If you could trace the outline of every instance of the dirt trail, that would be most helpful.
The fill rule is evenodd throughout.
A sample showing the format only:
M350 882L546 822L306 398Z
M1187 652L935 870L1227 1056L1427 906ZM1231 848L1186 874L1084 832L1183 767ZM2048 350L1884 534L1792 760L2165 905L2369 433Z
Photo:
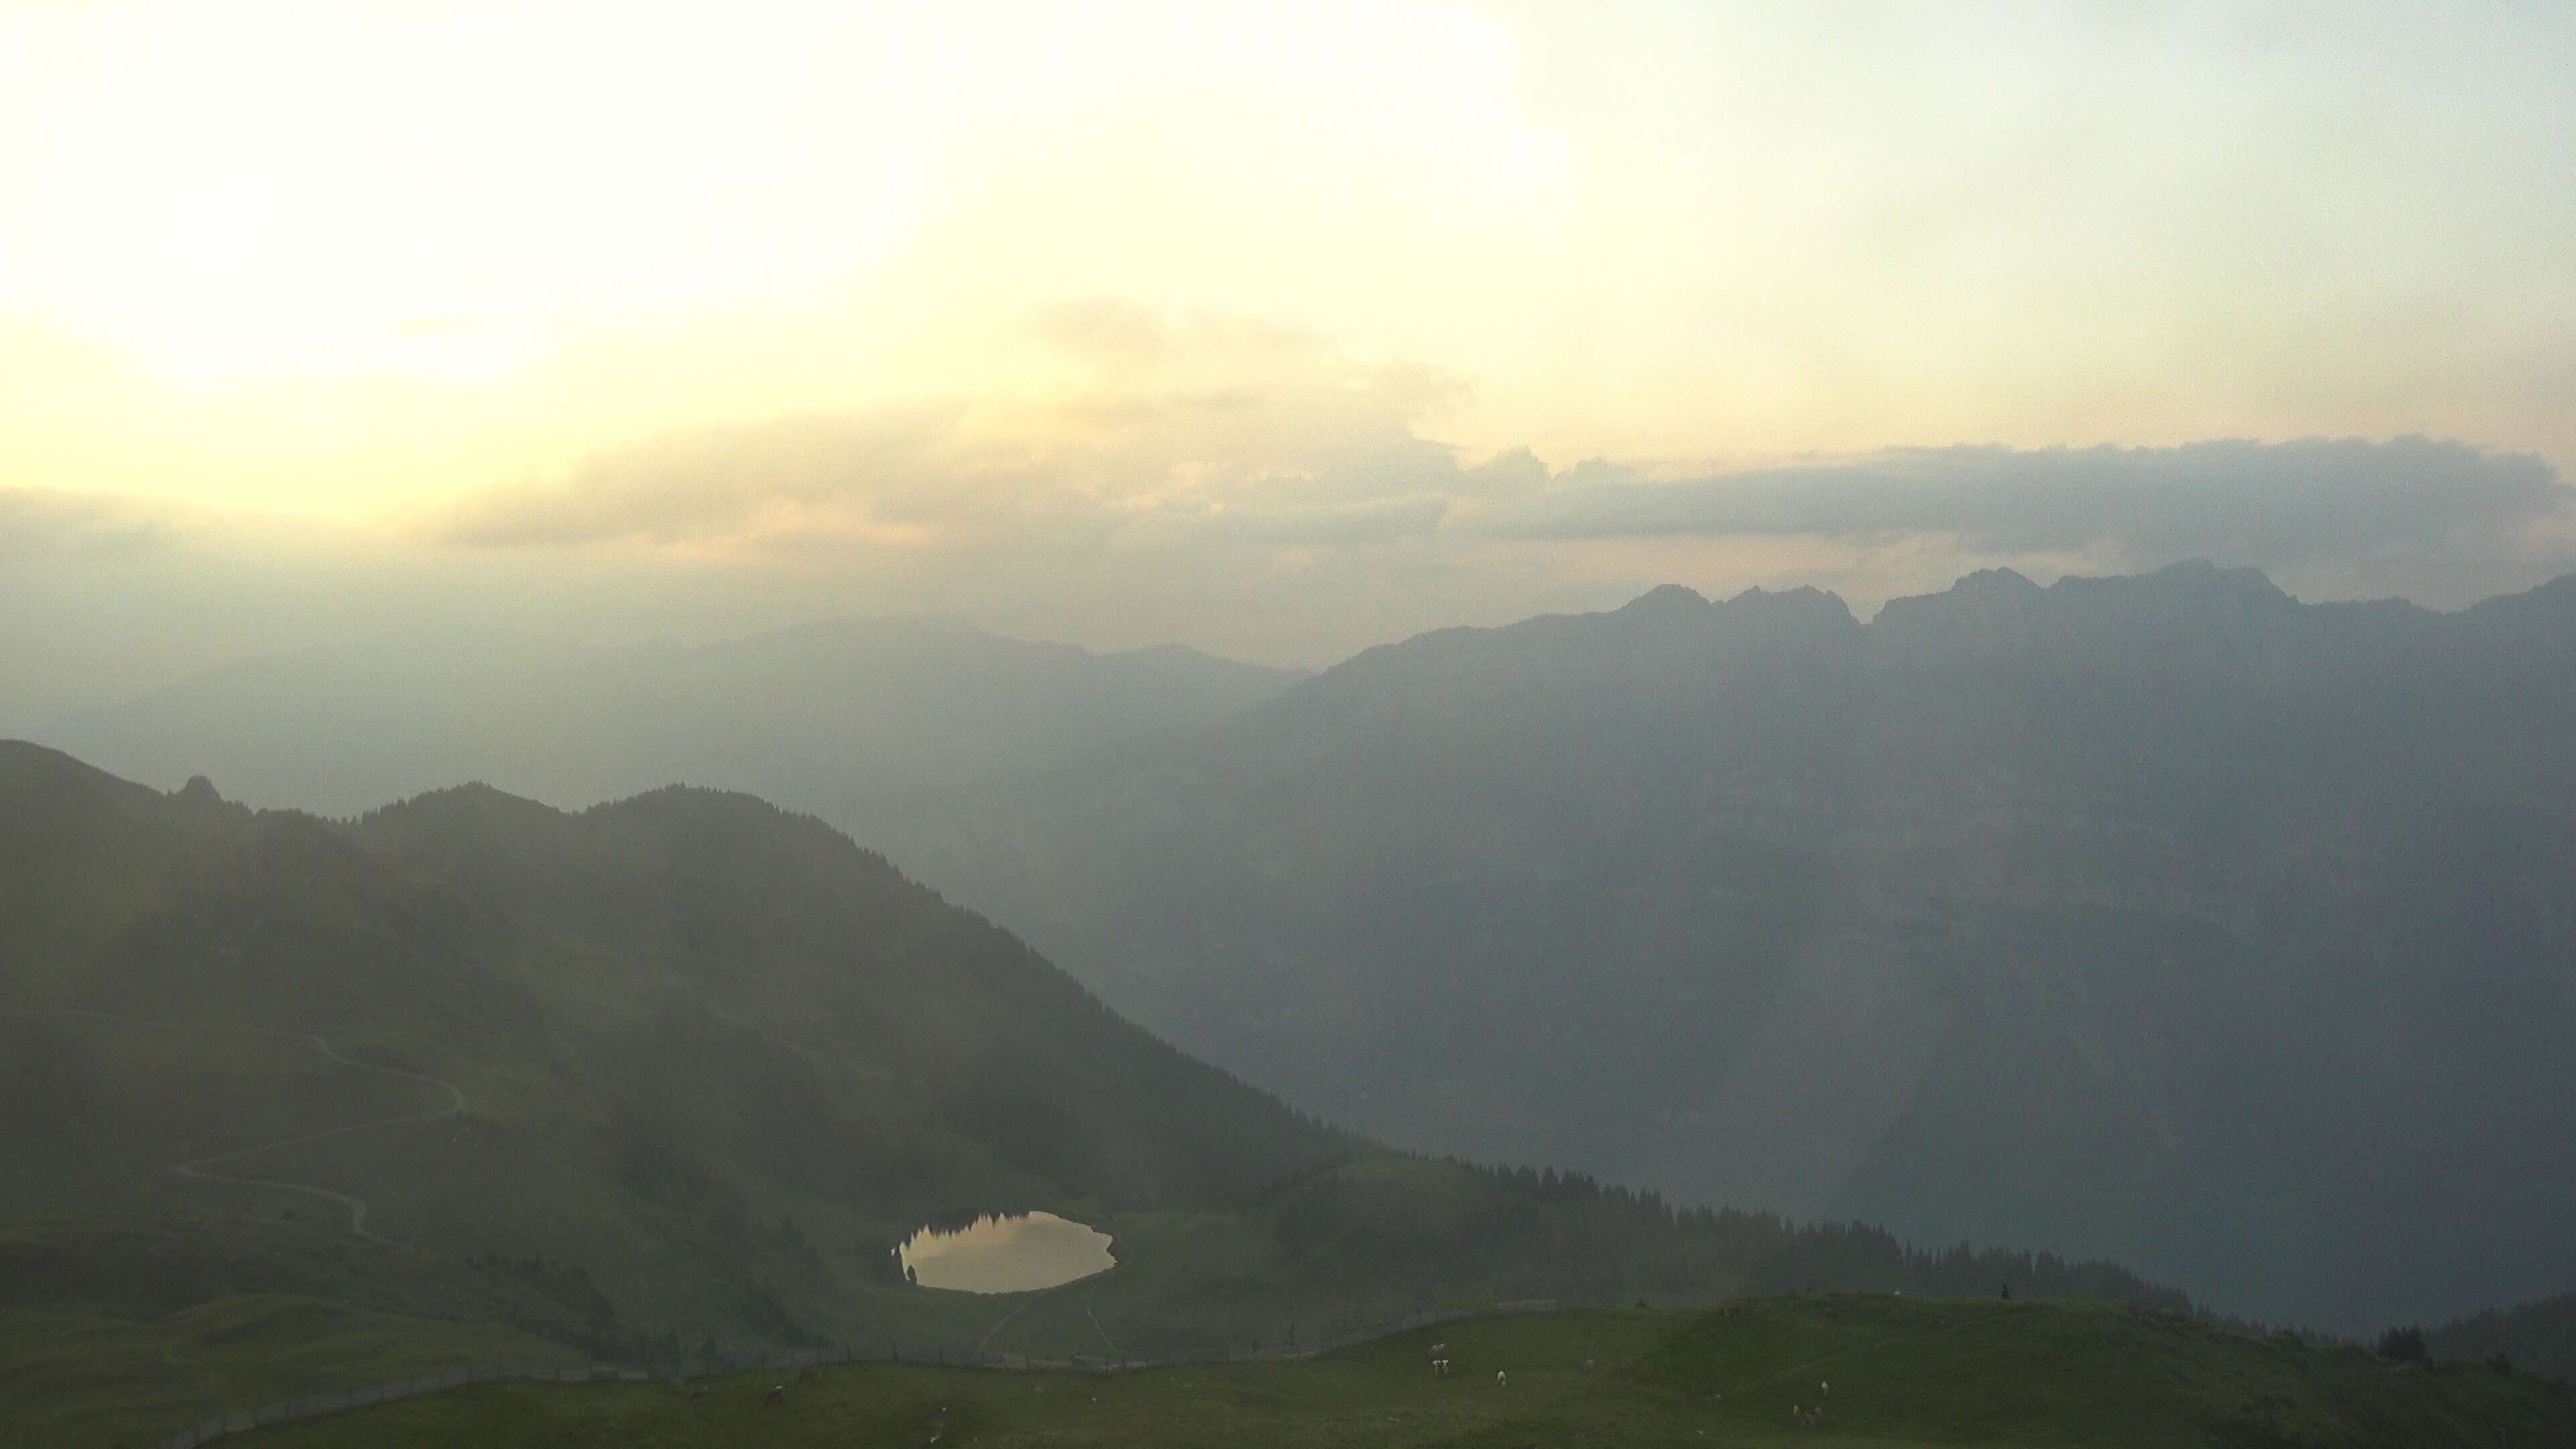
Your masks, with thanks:
M365 1226L369 1208L365 1199L312 1184L207 1171L210 1166L381 1127L446 1120L460 1116L466 1107L464 1093L452 1083L429 1076L361 1062L346 1057L318 1035L300 1032L161 1021L88 1010L61 1009L46 1011L5 1011L0 1016L23 1018L83 1018L154 1029L276 1038L304 1042L337 1065L437 1087L448 1095L449 1105L437 1111L372 1119L174 1164L170 1171L192 1180L288 1191L326 1200L348 1211L352 1233L390 1247L411 1247L373 1232Z
M1086 1296L1084 1302L1085 1315L1113 1358L1123 1358L1121 1351L1107 1333L1093 1309L1091 1294Z

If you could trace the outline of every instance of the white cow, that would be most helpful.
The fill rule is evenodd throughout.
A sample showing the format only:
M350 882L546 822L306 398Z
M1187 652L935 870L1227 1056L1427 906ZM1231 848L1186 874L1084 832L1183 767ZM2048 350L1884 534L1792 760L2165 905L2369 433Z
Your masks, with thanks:
M1508 1387L1508 1376L1506 1371L1497 1371L1496 1382L1499 1387Z

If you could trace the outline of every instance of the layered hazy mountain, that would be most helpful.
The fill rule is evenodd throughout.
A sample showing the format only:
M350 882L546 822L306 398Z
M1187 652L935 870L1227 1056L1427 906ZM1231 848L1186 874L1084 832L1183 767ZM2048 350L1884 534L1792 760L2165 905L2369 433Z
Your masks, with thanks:
M342 1215L314 1194L185 1179L174 1163L306 1137L240 1162L231 1175L315 1185L369 1204L368 1231L456 1258L542 1256L589 1272L627 1322L797 1338L806 1324L848 1328L896 1240L926 1220L1081 1201L1100 1211L1229 1207L1348 1148L1345 1139L1123 1021L1009 934L916 885L821 823L739 795L674 787L574 815L480 786L431 793L344 824L227 803L202 781L165 795L28 744L0 742L0 1157L0 1222L167 1214ZM445 1107L430 1079L456 1087L463 1113L344 1135L327 1129ZM317 1033L344 1055L414 1074L392 1080L347 1069L279 1032Z
M1991 571L1858 622L1832 594L1752 592L1722 603L1663 587L1614 612L1431 634L1365 654L1225 721L1034 778L945 793L855 824L923 877L1014 924L1137 1020L1308 1108L1404 1144L1575 1166L1693 1198L1884 1220L1919 1239L2002 1238L2120 1257L2230 1308L2357 1328L2563 1290L2576 1276L2563 1235L2576 1203L2576 577L2449 615L2401 604L2301 605L2254 573L2190 565L2140 577L2033 582Z
M1304 680L1173 650L1105 656L916 625L816 626L705 649L587 650L526 640L404 640L241 665L46 734L162 786L205 772L230 795L339 813L468 778L571 804L685 780L754 790L818 815L1031 940L1129 1019L1325 1118L1407 1146L1574 1168L1696 1201L1885 1221L1923 1242L2010 1241L2121 1259L2228 1309L2360 1329L2566 1291L2576 1279L2558 1231L2576 1207L2576 579L2445 615L2396 602L2303 606L2255 574L2190 565L2143 577L2034 583L1995 571L1859 621L1831 594L1752 592L1722 603L1665 587L1617 611L1423 635Z
M63 716L33 731L36 738L121 775L165 786L206 774L236 799L342 815L460 781L480 781L559 805L584 805L682 781L750 792L838 816L884 791L951 784L1062 760L1108 744L1212 720L1275 694L1303 677L1169 646L1107 655L918 621L821 622L706 646L583 647L534 634L416 633L242 661L113 707Z
M7 1333L123 1332L177 1310L286 1295L450 1322L499 1320L598 1352L668 1359L703 1342L864 1342L960 1352L1205 1354L1347 1333L1464 1296L1599 1303L1822 1287L2109 1297L2182 1309L2188 1300L2117 1268L2015 1252L1909 1252L1883 1231L1698 1209L1565 1173L1495 1170L1399 1154L1327 1126L1138 1029L1000 927L944 901L822 823L738 794L674 787L571 814L482 786L441 790L340 822L229 803L204 781L160 793L30 744L0 741L0 1269ZM1042 1301L923 1290L901 1279L891 1249L917 1228L1042 1207L1112 1236L1117 1270Z

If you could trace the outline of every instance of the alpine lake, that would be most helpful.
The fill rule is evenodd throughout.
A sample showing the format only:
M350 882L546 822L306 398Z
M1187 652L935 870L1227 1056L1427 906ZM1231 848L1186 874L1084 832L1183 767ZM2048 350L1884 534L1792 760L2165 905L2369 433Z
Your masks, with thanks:
M961 1229L945 1230L924 1227L902 1243L899 1250L903 1265L921 1286L987 1294L1026 1292L1056 1287L1115 1267L1109 1236L1083 1224L1044 1211L984 1217Z

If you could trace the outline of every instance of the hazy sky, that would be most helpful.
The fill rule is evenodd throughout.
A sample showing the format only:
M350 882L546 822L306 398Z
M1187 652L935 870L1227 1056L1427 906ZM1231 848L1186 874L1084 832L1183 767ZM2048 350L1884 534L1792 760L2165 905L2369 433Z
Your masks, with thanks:
M201 658L424 616L532 615L565 628L717 630L829 611L926 610L1106 646L1165 640L1308 664L1411 629L1604 602L1667 578L1709 590L1815 581L1867 604L1994 560L2042 573L2151 566L2188 553L2262 566L2305 594L2409 593L2442 604L2530 584L2576 560L2565 486L2576 450L2576 6L2555 3L1611 4L1000 5L0 3L0 670L16 668L22 712L108 665L152 674Z

